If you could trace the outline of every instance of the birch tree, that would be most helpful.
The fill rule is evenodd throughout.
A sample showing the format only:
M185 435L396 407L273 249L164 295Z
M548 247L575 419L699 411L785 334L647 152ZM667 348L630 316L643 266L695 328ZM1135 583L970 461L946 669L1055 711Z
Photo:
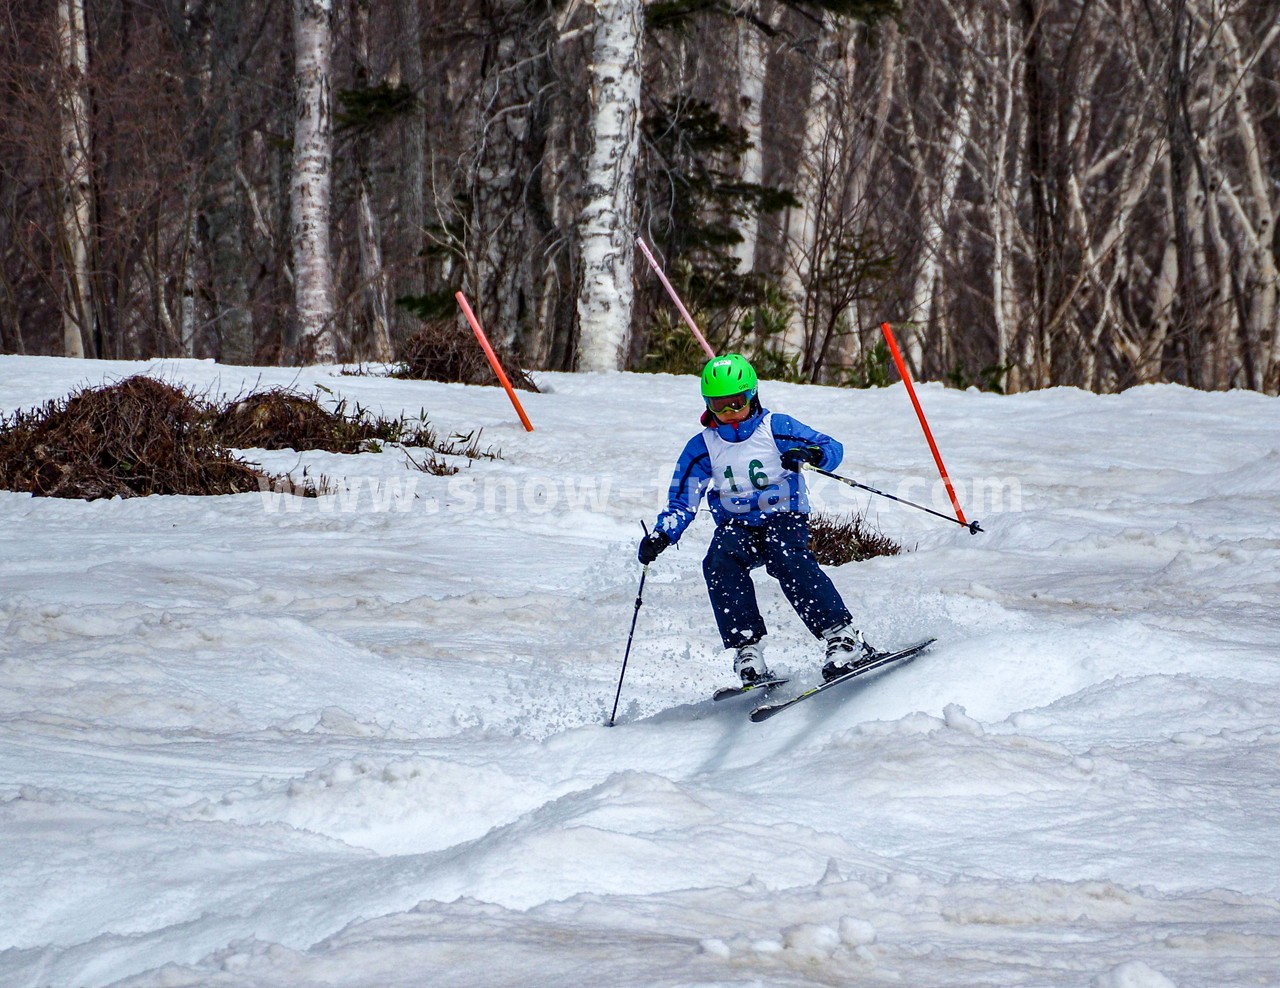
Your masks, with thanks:
M290 204L292 233L294 296L300 344L309 358L321 363L337 361L337 344L334 323L334 293L330 246L331 182L333 153L331 72L332 52L332 0L293 0L293 25L295 45L295 122Z
M489 335L508 352L523 352L537 312L540 213L542 165L547 149L546 91L550 83L551 62L549 52L555 38L556 19L548 4L511 0L493 6L483 62L488 68L482 82L475 141L468 170L467 197L470 204L466 236L471 298Z
M90 250L92 213L90 119L87 76L89 65L84 0L57 0L57 35L60 76L58 86L62 175L61 213L60 218L64 293L62 339L63 355L71 357L85 357L84 338L93 334L94 310L90 276Z
M745 135L747 146L740 160L740 179L742 183L760 186L763 182L764 168L763 115L767 66L765 38L753 20L759 18L759 0L748 0L744 7L745 16L736 18L738 123ZM734 229L742 239L733 248L733 255L739 260L739 272L746 274L755 269L760 218L753 212L745 212L735 218Z
M624 367L629 342L634 298L633 271L636 232L635 201L636 167L639 155L639 110L643 37L642 0L597 0L591 68L590 149L584 174L583 205L579 218L582 282L578 297L578 369L585 371L612 371Z
M1251 68L1262 62L1269 50L1280 43L1280 19L1274 23L1252 51L1246 50L1231 20L1225 19L1220 30L1227 68L1225 87L1237 140L1242 153L1244 179L1238 193L1224 174L1216 184L1227 201L1229 214L1243 237L1241 252L1244 270L1233 284L1233 294L1239 296L1238 310L1245 354L1255 353L1263 366L1251 375L1250 387L1280 388L1280 274L1276 253L1276 224L1280 216L1280 194L1273 172L1268 178L1265 156L1266 146L1262 128L1249 99ZM1263 341L1269 333L1271 338L1269 349Z
M167 354L284 360L385 355L390 296L406 296L397 336L452 311L452 291L466 286L493 333L531 367L683 366L692 359L678 330L638 309L669 305L651 279L633 300L633 235L640 221L710 333L754 349L772 372L831 382L880 379L873 347L883 317L913 319L901 335L920 374L1014 390L1067 383L1107 391L1151 381L1280 391L1280 102L1280 27L1274 0L537 0L287 0L110 2L10 0L0 23L0 330L6 347L113 358ZM397 92L401 100L356 140L330 100L333 94ZM788 301L795 315L786 349L777 347ZM330 57L329 30L348 39Z
M936 96L928 101L937 103L938 132L930 141L938 146L932 167L925 167L927 148L921 146L922 140L913 114L908 115L908 149L914 170L921 175L920 198L923 231L920 258L910 294L908 312L917 325L905 335L905 359L917 374L923 366L925 332L934 314L933 302L941 273L944 231L950 225L965 156L970 145L975 76L965 43L961 52L962 66L951 106L943 106ZM961 36L967 43L972 33L966 16L946 4ZM945 322L936 327L935 340L945 349ZM931 80L926 89L935 92L944 88Z
M862 44L860 33L893 7L889 4L865 1L818 3L819 12L811 12L803 5L791 4L801 15L796 24L818 24L810 45L794 47L810 52L806 100L799 107L798 141L790 159L789 182L800 202L786 213L780 284L791 305L783 346L804 376L817 381L828 361L858 347L858 308L868 300L884 270L878 247L879 232L871 221L875 167L881 155L894 86L892 76L897 57L897 35L890 31L885 45Z
M788 210L786 218L786 260L781 280L784 291L791 303L789 323L783 342L784 349L800 356L808 349L816 329L809 282L814 268L823 187L829 183L833 162L828 154L841 98L841 63L845 55L843 40L831 18L823 18L819 29L794 175L794 186L799 204Z
M425 109L419 104L403 120L403 139L400 143L400 170L396 216L398 226L396 241L400 246L403 291L397 294L422 295L424 286L422 254L425 246L424 228L426 215L425 196L427 181L427 134ZM419 0L396 0L397 22L399 30L396 45L400 80L411 92L420 97L427 82L422 51L422 21ZM404 309L398 309L395 316L397 339L409 336L415 323Z
M384 266L381 235L374 207L373 172L370 160L369 141L358 138L353 142L357 186L356 219L361 294L364 300L364 313L367 332L365 354L375 362L386 363L393 359L388 308L388 277ZM369 78L369 0L355 0L351 12L355 28L357 81L365 85Z
M236 175L239 168L240 106L236 91L241 74L240 59L240 14L232 5L216 4L211 11L210 73L207 103L204 110L205 147L201 149L209 162L202 213L205 223L216 322L221 342L220 358L228 363L249 364L254 357L254 337L245 270L245 252ZM184 292L186 318L179 338L184 356L194 356L194 334L190 324L191 302Z
M1016 390L1021 384L1021 369L1012 360L1013 350L1022 320L1016 261L1020 241L1016 214L1023 174L1021 153L1025 140L1024 118L1015 113L1015 94L1021 89L1022 47L1011 19L991 9L982 30L988 43L978 55L987 66L984 104L985 118L972 151L974 160L981 163L976 169L991 245L991 303L996 339L995 365L1009 368L1009 387Z

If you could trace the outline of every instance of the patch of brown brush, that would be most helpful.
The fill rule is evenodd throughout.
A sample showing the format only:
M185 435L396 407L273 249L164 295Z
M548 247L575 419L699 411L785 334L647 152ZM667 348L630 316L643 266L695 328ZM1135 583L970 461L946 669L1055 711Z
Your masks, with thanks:
M19 411L0 420L0 488L46 496L87 499L141 496L153 494L233 494L260 490L260 479L271 480L252 466L238 459L212 436L206 424L210 407L182 389L146 376L134 376L112 386L84 389L31 411Z
M428 324L399 348L396 365L390 375L399 378L485 385L496 385L498 381L472 331L455 320L439 320ZM510 355L495 347L500 361L513 387L532 392L538 392L538 388Z
M810 515L810 546L821 565L840 565L853 561L862 561L878 556L891 556L903 552L901 545L869 525L861 515L853 514L846 516L832 515L816 512Z
M0 418L0 488L39 495L87 499L168 494L210 495L285 489L313 497L328 490L324 479L294 484L288 477L269 476L232 453L243 448L313 450L347 453L381 450L381 443L394 443L472 459L498 459L499 452L480 448L478 432L441 441L421 414L418 420L373 418L358 406L350 411L344 398L329 409L317 398L280 388L254 393L219 406L155 378L136 376L114 385L85 389L35 409ZM431 462L449 465L433 455Z
M355 453L369 448L371 443L404 442L412 445L418 435L403 422L369 418L360 408L349 414L344 400L332 409L325 408L316 398L283 388L274 388L235 400L213 417L211 424L221 443L232 448L290 449L301 450L319 449L338 453Z

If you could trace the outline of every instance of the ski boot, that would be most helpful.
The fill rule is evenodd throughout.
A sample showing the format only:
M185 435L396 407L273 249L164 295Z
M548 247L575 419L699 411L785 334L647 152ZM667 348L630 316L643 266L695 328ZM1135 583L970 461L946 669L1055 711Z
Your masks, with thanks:
M734 661L734 671L740 678L743 686L749 686L771 677L763 658L763 646L758 642L745 645L738 648Z
M823 681L830 681L852 671L874 658L877 653L863 638L860 631L850 624L825 632L826 644L826 661L822 670Z

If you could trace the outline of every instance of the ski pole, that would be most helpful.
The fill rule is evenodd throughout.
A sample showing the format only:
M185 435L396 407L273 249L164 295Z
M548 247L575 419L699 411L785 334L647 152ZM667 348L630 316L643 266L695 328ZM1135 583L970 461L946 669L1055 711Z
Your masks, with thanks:
M614 725L622 687L639 611L642 604L643 590L649 567L647 563L643 568L636 599L630 629L626 646L613 709L607 724L610 728ZM642 520L641 524L647 538L649 533L646 525Z
M853 480L819 468L810 464L804 464L805 468L854 488L861 489L897 502L913 507L967 528L972 535L984 531L977 521L963 521L959 518L950 516L919 504L879 490Z

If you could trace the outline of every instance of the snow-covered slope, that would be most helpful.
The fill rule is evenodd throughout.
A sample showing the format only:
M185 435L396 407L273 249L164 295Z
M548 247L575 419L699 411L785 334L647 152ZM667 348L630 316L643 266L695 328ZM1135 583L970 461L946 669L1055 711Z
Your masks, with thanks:
M139 370L227 395L274 384L323 385L382 414L425 412L442 434L476 430L503 455L445 479L409 470L400 450L352 455L251 451L269 469L328 476L345 490L314 502L275 494L76 503L0 492L0 977L2 985L841 985L1236 986L1280 983L1280 587L1280 403L1252 393L1205 394L1163 385L1102 397L1064 389L1007 397L922 387L923 401L980 536L827 481L813 486L825 509L862 508L913 552L830 571L872 641L886 646L936 634L940 643L912 664L753 726L747 700L713 704L704 698L732 678L711 621L699 565L712 525L704 518L651 568L617 728L602 727L611 707L639 574L633 545L661 503L670 469L700 410L693 379L629 375L539 375L548 393L522 396L537 432L525 434L499 389L184 361L114 364L0 356L0 408L7 411ZM846 442L844 474L942 509L946 503L902 388L860 392L765 383L762 398ZM819 648L761 573L772 665L814 678Z

